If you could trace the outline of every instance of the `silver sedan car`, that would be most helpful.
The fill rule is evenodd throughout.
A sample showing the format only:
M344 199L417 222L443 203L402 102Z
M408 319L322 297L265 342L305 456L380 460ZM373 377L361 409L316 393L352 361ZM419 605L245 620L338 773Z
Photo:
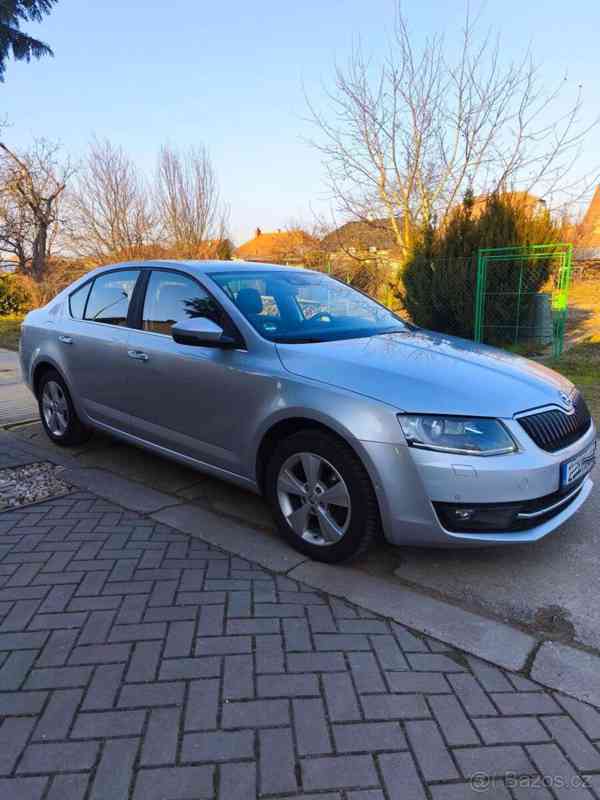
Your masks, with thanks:
M316 559L333 563L362 553L379 530L394 545L456 546L534 542L554 530L579 509L593 489L588 474L594 462L596 431L584 400L568 380L538 364L489 347L416 328L360 292L321 273L304 269L238 262L151 261L120 264L91 271L24 320L20 353L24 378L38 399L45 432L57 444L72 445L84 441L96 429L265 495L283 535L295 548Z

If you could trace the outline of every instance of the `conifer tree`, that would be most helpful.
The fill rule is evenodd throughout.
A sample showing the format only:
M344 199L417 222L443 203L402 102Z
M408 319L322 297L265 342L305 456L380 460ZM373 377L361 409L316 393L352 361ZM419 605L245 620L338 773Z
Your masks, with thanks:
M21 30L21 24L25 22L41 22L44 16L48 14L57 0L0 0L0 81L4 81L4 75L7 61L11 54L14 59L18 61L24 60L28 62L33 58L39 59L43 56L53 56L51 48L43 42L27 34Z

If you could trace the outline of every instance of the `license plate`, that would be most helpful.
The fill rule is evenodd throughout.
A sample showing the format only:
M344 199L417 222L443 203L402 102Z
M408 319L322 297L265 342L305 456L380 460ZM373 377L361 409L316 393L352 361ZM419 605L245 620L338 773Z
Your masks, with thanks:
M566 487L577 481L590 472L595 462L596 440L586 448L586 449L569 460L561 464L561 487Z

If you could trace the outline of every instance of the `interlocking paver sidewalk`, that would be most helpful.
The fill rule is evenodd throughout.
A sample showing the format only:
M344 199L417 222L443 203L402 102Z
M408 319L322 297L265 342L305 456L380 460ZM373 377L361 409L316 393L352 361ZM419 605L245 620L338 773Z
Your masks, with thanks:
M506 672L251 563L86 492L79 492L0 516L0 800L148 800L290 798L309 800L455 800L474 798L600 798L600 713L589 705L547 691L520 676Z

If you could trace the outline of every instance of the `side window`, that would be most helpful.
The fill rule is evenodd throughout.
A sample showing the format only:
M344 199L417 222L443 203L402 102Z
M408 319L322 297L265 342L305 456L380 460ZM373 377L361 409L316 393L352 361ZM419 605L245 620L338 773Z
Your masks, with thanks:
M69 308L71 316L76 319L82 319L85 307L85 304L92 284L88 282L83 286L78 289L69 296Z
M144 304L142 326L147 331L170 335L172 325L186 319L198 317L206 317L225 328L224 313L213 299L196 281L179 273L163 271L153 271L148 282Z
M107 273L96 278L92 286L85 313L85 319L113 325L126 326L129 306L135 285L139 274L139 270L124 270Z

